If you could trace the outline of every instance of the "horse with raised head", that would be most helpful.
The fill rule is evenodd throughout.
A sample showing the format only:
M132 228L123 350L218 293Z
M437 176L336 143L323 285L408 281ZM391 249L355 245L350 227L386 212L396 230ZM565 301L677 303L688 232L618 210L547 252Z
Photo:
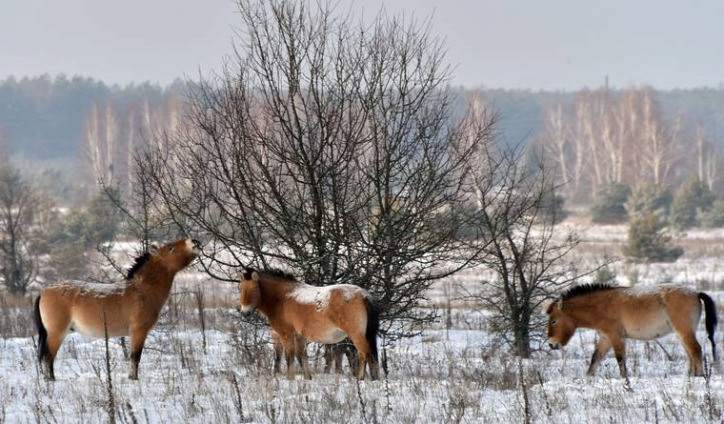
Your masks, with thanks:
M346 284L339 284L322 287L315 287L296 280L293 276L277 271L259 271L249 267L243 273L239 286L241 311L247 313L256 309L267 318L272 329L278 336L287 361L287 377L292 378L294 370L293 360L295 356L300 363L305 377L311 378L307 367L305 341L312 341L324 344L337 343L349 337L358 352L357 378L364 379L368 365L371 379L378 379L377 335L379 328L379 322L377 309L369 293L357 286Z
M98 338L130 336L131 362L130 379L138 380L138 367L147 334L157 321L161 310L169 295L176 273L188 266L197 256L200 245L197 240L182 239L159 248L154 247L136 259L124 282L115 284L103 284L74 281L63 282L42 290L35 303L35 319L39 335L38 346L38 357L47 379L54 380L54 360L67 333L71 329L85 335Z
M717 320L716 305L707 294L676 285L662 285L643 287L621 287L605 284L591 284L573 287L548 307L548 341L551 348L556 349L566 345L578 327L597 330L599 336L587 374L592 375L603 356L612 348L618 363L621 377L627 378L625 359L625 339L653 340L673 332L677 334L688 355L690 375L703 376L701 347L695 336L702 310L702 302L706 315L705 324L712 349L712 356L716 358L714 335Z

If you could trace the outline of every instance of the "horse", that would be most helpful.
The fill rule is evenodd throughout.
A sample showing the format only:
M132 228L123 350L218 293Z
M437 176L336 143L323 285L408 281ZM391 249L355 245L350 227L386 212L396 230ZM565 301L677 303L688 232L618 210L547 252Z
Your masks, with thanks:
M356 374L359 379L364 379L368 366L370 378L379 379L378 368L377 336L379 329L378 310L370 294L360 287L348 284L339 284L322 287L315 287L299 281L292 276L276 270L261 271L248 267L243 273L239 284L241 312L248 313L256 309L266 317L274 333L278 334L287 362L287 377L292 379L294 372L293 358L296 357L306 378L311 378L307 366L305 342L312 341L324 344L336 344L349 336L359 355Z
M587 373L591 377L602 358L612 347L618 364L621 377L628 379L625 361L625 339L653 340L675 331L688 355L690 375L703 376L702 349L695 335L702 309L700 302L703 303L706 316L705 324L715 361L716 349L714 334L717 321L716 305L709 294L670 284L645 287L623 287L607 284L587 284L573 287L548 307L548 342L551 349L557 349L567 344L577 328L589 328L597 331L599 336Z
M35 302L35 320L39 336L38 343L38 358L46 378L51 381L55 380L54 369L54 360L68 331L73 330L88 336L99 338L130 336L131 360L130 380L138 380L138 366L148 333L157 321L162 308L168 298L176 273L188 266L197 256L200 246L199 241L186 238L171 243L159 248L152 245L149 251L136 258L123 283L105 284L71 281L59 283L42 290Z

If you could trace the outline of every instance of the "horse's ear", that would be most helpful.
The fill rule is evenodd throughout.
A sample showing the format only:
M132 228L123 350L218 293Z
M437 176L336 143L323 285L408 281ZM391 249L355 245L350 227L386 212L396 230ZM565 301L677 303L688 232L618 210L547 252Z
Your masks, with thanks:
M252 268L245 268L245 269L242 275L242 278L246 280L251 280L252 278L252 274L254 273L254 269Z
M152 245L149 250L149 253L150 255L155 257L159 255L160 253L157 246L153 245Z
M551 303L548 307L546 311L546 312L549 316L553 311L555 308L562 309L563 306L562 299L560 299L556 301Z

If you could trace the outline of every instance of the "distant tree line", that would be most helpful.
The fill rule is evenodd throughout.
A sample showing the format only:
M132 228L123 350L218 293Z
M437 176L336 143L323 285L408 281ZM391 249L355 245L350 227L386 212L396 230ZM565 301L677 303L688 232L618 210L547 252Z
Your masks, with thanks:
M544 122L536 140L551 168L555 170L568 198L580 202L596 201L592 194L605 194L609 187L624 185L632 187L645 183L675 189L693 177L704 184L710 191L721 192L724 188L720 180L720 153L723 141L724 103L714 101L707 112L692 107L691 113L683 108L663 107L661 97L650 86L617 91L603 89L579 91L571 103L558 102L548 105L544 111Z
M90 78L78 76L69 77L64 75L52 76L46 74L40 76L19 78L9 77L0 82L0 129L7 143L7 151L11 154L21 154L32 158L45 159L59 157L72 157L76 155L78 144L84 129L84 124L94 104L101 109L109 102L116 112L125 114L128 108L139 108L143 102L147 102L153 108L165 98L182 93L186 84L180 80L166 87L146 83L134 84L122 87L116 85L108 86L101 81Z
M79 148L79 142L94 130L93 122L97 123L98 131L105 134L104 123L110 111L112 132L118 140L113 145L118 148L128 141L128 127L137 127L134 138L158 124L148 123L164 116L173 115L178 100L183 100L188 89L187 82L179 80L165 87L144 83L125 86L109 86L93 78L43 75L34 77L10 78L0 81L0 133L6 138L8 153L41 159L74 156L88 153ZM669 131L680 125L679 138L684 137L688 147L692 147L702 139L702 149L720 148L724 137L724 90L712 89L659 91L654 89L610 90L583 90L579 92L554 92L481 88L474 90L499 111L501 118L497 130L502 140L513 145L534 140L544 140L548 150L564 148L566 177L575 183L579 196L586 193L584 181L575 182L574 174L582 163L574 158L584 150L575 150L575 144L585 141L581 136L587 130L590 136L603 138L602 128L615 129L616 113L619 118L634 97L639 104L648 96L659 118L667 121ZM464 114L469 89L459 87L451 89L459 100L454 106L457 114ZM599 162L598 182L618 179L615 175L608 175ZM119 163L113 172L120 174L125 165ZM621 175L621 179L631 185L630 176ZM609 150L597 150L599 156ZM562 157L559 150L555 157ZM584 127L587 120L590 128Z

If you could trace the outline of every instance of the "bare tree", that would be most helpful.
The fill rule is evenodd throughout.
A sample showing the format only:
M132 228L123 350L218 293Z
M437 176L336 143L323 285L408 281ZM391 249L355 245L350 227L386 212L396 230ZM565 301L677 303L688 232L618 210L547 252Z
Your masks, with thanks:
M123 193L110 185L103 184L102 189L105 196L117 209L121 218L122 234L140 242L139 252L148 251L154 241L165 240L178 235L178 227L174 227L173 222L166 210L152 179L144 155L139 152L133 156L131 169L133 173L129 178L132 182L129 193ZM109 263L113 264L110 257L106 256Z
M33 228L36 199L31 187L21 176L18 170L14 169L9 163L0 166L0 274L3 278L5 287L13 294L24 294L29 284L33 282L37 274L37 259L33 247Z
M577 270L577 265L568 255L580 242L574 233L555 227L556 211L547 210L550 204L545 200L551 196L557 185L548 176L542 162L533 167L523 161L520 149L490 146L483 161L479 157L470 163L468 174L472 180L471 186L478 201L477 207L469 210L471 220L467 221L474 231L471 243L479 253L475 262L492 273L493 277L484 281L479 291L469 293L470 297L481 302L495 313L491 317L491 325L512 347L514 352L521 357L528 357L532 351L534 335L540 333L542 315L536 311L556 288L570 284L584 275ZM481 161L490 165L481 167Z
M383 318L394 316L404 330L434 317L419 308L429 285L459 268L457 236L462 221L456 218L462 197L464 159L476 145L457 142L472 135L459 130L452 116L453 97L447 86L448 73L441 42L430 35L428 25L379 15L371 25L355 25L326 6L286 1L241 1L238 5L244 28L234 54L220 75L198 82L190 94L194 102L179 135L166 140L172 149L148 149L144 161L165 206L180 228L207 233L213 241L204 248L204 265L215 278L237 282L240 265L281 266L299 273L306 282L317 285L348 282L365 287L379 300ZM477 125L472 136L479 143L492 135L492 120Z

